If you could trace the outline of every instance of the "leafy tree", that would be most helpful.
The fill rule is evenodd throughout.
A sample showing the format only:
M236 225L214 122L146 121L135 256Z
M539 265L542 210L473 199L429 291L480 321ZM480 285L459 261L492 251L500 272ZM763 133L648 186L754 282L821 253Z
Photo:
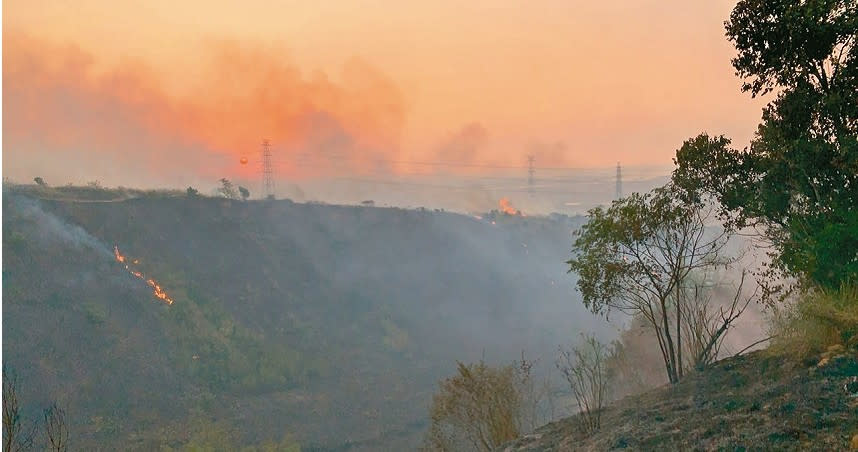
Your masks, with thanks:
M186 191L187 197L192 198L197 197L199 196L199 192L198 190L194 188L189 186Z
M574 244L575 256L566 263L580 276L577 283L585 304L593 313L606 315L613 309L632 315L641 315L655 334L670 383L676 383L682 378L689 357L683 358L683 352L689 349L683 342L691 309L700 309L710 302L696 298L702 291L696 290L693 275L730 266L737 259L726 255L725 249L731 234L727 228L706 228L712 212L701 203L687 202L675 185L669 185L644 194L635 193L614 203L607 210L599 207L589 211L589 220L581 229ZM707 337L707 341L717 341L741 313L743 307L711 320L720 324L708 330L718 334ZM707 342L704 348L711 348Z
M42 187L46 187L48 186L46 182L44 181L42 177L36 177L35 176L34 181L38 186Z
M754 96L778 93L763 111L763 120L750 147L741 151L730 148L727 138L702 135L685 142L677 154L674 181L695 196L705 193L713 194L723 207L722 214L738 226L756 226L773 244L773 271L796 275L831 289L858 274L858 45L858 3L854 0L810 0L798 2L778 0L742 0L737 4L725 25L728 38L736 47L737 55L732 62L738 76L744 80L742 89Z
M229 199L239 199L239 194L232 182L225 178L220 179L221 187L218 188L218 193L222 196Z
M250 194L249 190L243 186L239 186L238 189L240 193L241 198L245 201L249 198Z

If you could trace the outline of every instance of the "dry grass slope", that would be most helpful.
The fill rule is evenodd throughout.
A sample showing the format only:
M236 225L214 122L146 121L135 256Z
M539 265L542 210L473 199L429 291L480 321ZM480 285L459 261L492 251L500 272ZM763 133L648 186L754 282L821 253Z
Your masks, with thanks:
M724 360L705 372L692 375L673 387L667 386L641 395L626 398L606 409L603 415L602 430L586 438L575 427L574 417L544 426L535 432L504 447L504 451L532 451L671 450L722 450L739 451L762 450L847 450L854 434L858 432L858 390L851 381L858 375L858 354L836 346L827 355L800 362L763 351Z

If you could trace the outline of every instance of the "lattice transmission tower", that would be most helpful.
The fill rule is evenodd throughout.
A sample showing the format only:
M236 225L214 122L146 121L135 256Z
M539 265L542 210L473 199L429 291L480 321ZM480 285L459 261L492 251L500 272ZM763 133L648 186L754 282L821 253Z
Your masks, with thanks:
M272 158L271 146L268 139L264 139L262 142L262 169L263 191L265 199L274 199L274 187Z

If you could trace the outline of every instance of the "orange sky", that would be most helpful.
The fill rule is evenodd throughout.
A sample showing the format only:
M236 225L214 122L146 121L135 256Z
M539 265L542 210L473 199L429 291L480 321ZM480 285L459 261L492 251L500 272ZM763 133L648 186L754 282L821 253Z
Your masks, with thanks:
M388 0L319 2L248 0L240 2L150 0L146 2L15 0L3 2L3 175L27 181L37 174L68 181L99 179L108 184L182 183L229 172L247 176L256 168L237 166L238 155L256 156L262 136L274 141L280 175L311 177L329 172L332 165L370 174L412 172L414 167L395 162L421 160L496 165L524 165L527 153L536 153L539 166L667 165L682 140L703 131L728 134L739 147L747 144L759 119L762 102L741 93L729 61L734 51L724 37L723 24L735 1L633 0L429 1L417 3Z

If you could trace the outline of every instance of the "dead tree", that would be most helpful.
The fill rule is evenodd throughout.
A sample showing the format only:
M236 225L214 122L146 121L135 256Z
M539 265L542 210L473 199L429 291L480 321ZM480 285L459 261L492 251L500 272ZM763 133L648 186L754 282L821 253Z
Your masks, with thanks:
M734 292L727 302L718 304L712 301L713 292L719 288L717 284L695 281L684 285L682 292L683 304L685 308L683 312L683 335L685 341L688 360L685 364L686 368L701 370L713 363L719 358L721 347L728 331L749 305L752 300L756 299L758 288L749 295L743 293L748 272L743 270Z
M3 452L19 452L29 450L33 447L33 442L36 430L36 425L25 426L20 407L17 391L17 375L3 366L2 374L3 386L2 398L3 410Z
M65 410L61 408L54 402L49 408L45 409L43 413L44 417L44 429L47 442L50 450L58 452L64 452L68 450L68 441L69 435Z

